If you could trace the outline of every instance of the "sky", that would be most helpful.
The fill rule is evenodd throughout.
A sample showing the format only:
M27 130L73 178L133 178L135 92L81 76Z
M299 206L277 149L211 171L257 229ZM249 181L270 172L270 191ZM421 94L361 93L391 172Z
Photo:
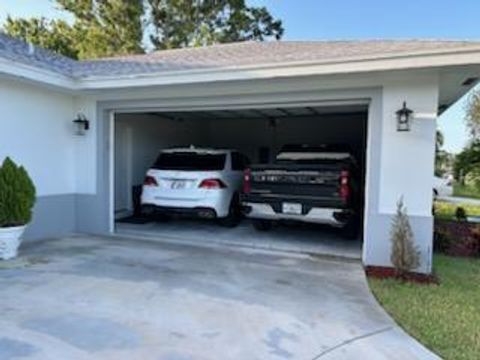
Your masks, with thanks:
M480 40L480 28L479 24L480 0L405 0L399 1L377 0L246 0L250 4L266 6L274 16L282 20L285 29L284 40L364 39L406 39L417 38L440 39L461 39ZM465 97L447 110L439 119L438 123L445 136L445 150L459 153L468 140L467 132L464 123ZM67 18L65 14L55 9L54 0L0 0L0 25L5 19L7 14L17 17L42 16L49 18Z

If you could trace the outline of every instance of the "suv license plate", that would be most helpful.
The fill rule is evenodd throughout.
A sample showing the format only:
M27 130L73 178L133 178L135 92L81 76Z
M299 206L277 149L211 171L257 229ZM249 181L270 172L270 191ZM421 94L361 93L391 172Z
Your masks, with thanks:
M186 186L186 182L182 180L178 180L176 181L172 181L171 185L171 189L184 189Z
M292 214L301 215L302 213L302 205L297 203L282 203L282 212L288 214Z

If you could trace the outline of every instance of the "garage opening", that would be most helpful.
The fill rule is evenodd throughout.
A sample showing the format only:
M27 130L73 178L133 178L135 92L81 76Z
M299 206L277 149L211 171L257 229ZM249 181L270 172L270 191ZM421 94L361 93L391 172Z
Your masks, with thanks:
M175 216L167 221L140 213L139 198L146 174L155 162L160 151L171 148L232 149L246 156L252 164L266 164L273 163L278 152L286 145L345 145L350 149L358 165L361 205L360 216L363 216L363 203L365 182L368 105L363 104L321 106L283 107L177 111L116 112L114 120L114 193L115 229L116 233L166 240L184 241L190 243L217 243L300 252L329 254L360 259L363 229L358 230L358 239L344 239L338 230L329 226L288 222L284 222L267 232L260 232L254 229L249 219L244 219L234 228L223 227L214 221ZM363 225L363 218L358 222Z

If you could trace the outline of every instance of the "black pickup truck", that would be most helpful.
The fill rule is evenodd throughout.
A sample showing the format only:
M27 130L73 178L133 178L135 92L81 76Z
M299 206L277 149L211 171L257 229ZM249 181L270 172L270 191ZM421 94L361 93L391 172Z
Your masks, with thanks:
M358 231L361 199L359 181L359 171L357 164L348 147L337 145L310 146L304 145L290 145L282 148L276 157L274 164L262 165L253 165L245 171L243 193L241 197L243 210L246 217L253 219L254 226L260 230L268 230L275 221L287 220L331 225L342 229L345 237L355 237Z

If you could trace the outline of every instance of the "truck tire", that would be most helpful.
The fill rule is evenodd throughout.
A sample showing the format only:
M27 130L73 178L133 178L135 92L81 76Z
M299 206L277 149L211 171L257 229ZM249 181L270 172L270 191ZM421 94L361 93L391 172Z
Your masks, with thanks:
M352 220L346 224L341 230L342 237L349 240L353 240L357 239L359 231L359 227L357 221L353 220Z
M272 221L268 220L261 220L257 219L252 221L254 228L259 231L267 231L271 229L273 224L272 225Z

